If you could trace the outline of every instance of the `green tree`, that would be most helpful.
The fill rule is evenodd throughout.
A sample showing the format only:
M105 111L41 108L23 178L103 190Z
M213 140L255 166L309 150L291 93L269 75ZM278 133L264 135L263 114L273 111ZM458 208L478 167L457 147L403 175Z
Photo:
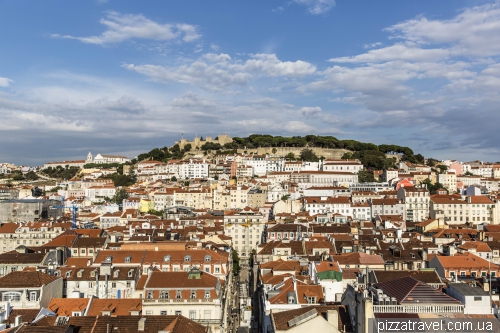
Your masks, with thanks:
M191 150L192 149L192 145L188 143L189 144L184 145L184 151L187 152Z
M358 180L360 183L371 182L376 182L376 181L372 172L366 170L362 170L358 172Z
M428 190L429 190L430 194L435 194L438 189L444 188L442 184L438 182L437 182L434 184L432 184L430 179L425 179L421 184L425 185Z
M232 258L233 268L233 272L235 275L239 274L240 270L240 264L239 266L240 260L239 256L237 252L237 251L233 249L232 252Z
M319 160L318 156L314 153L312 149L303 149L300 154L300 158L302 161L311 162L318 162Z
M276 148L273 148L272 151L273 154L276 154L277 150Z
M172 176L171 181L176 182L177 181L177 177L176 176Z
M33 171L30 171L26 173L25 178L30 181L34 181L39 179L38 175Z
M296 160L295 155L291 152L289 153L285 156L286 159L291 160Z
M158 211L153 209L151 210L150 211L149 209L148 214L155 215L161 217L163 216L163 212L162 211Z
M439 168L439 173L442 173L440 174L444 173L448 170L448 166L444 165L440 165L442 164L438 165L437 166L438 170Z
M118 204L122 204L123 200L127 199L129 196L127 192L126 188L122 188L116 191L114 196L112 199L113 202Z
M9 188L12 188L13 186L12 179L9 178L6 182L6 186Z

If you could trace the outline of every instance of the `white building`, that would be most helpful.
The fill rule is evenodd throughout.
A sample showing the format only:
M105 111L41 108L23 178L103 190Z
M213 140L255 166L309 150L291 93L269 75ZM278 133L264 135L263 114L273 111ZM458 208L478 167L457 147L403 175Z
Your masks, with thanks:
M232 238L232 243L233 249L237 251L241 258L248 258L252 250L257 250L257 246L261 244L266 227L266 223L263 215L256 210L255 211L247 207L239 213L232 213L226 212L224 219L224 234Z

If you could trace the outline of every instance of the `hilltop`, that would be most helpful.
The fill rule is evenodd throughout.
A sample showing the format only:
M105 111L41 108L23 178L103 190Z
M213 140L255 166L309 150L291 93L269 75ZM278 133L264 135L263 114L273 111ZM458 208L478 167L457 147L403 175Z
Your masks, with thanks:
M380 169L386 169L394 166L399 159L415 163L424 163L424 157L420 154L415 154L411 148L392 144L383 144L379 145L351 140L340 140L332 136L319 136L313 135L286 137L264 134L253 134L247 137L235 137L231 138L227 135L222 135L213 139L209 137L202 137L189 141L185 139L175 142L174 146L153 149L149 152L141 154L131 162L134 164L144 160L151 159L161 161L167 161L171 159L179 159L189 155L203 155L208 157L220 154L249 153L266 153L286 157L290 159L317 160L327 157L334 158L358 158L367 168ZM331 153L331 156L322 156L320 152Z

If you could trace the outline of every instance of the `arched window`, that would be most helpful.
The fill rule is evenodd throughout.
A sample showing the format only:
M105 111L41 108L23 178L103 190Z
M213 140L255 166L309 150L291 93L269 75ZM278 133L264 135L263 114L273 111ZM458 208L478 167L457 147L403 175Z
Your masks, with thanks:
M169 262L171 260L171 256L170 255L166 255L164 258L164 259L165 262Z
M211 256L210 255L206 255L204 258L205 263L206 262L210 262L211 260Z
M131 256L127 256L125 259L125 263L130 263L131 261L132 256L131 258Z
M186 262L190 262L191 260L191 256L190 255L186 255L184 258L185 263Z
M2 297L2 301L20 301L21 297L21 293L13 292L9 292L7 293L3 293Z

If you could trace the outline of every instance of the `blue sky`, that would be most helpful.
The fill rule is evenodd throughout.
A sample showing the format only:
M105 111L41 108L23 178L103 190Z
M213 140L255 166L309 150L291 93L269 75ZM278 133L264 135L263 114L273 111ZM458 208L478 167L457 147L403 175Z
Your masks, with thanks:
M378 143L391 143L408 146L429 158L500 161L498 140L500 71L500 3L493 1L350 1L344 0L190 1L128 1L124 0L54 1L0 0L0 118L0 161L34 166L53 160L83 159L88 151L133 156L153 148L171 145L183 133L187 138L225 133L235 136L263 133L287 136L313 134Z

